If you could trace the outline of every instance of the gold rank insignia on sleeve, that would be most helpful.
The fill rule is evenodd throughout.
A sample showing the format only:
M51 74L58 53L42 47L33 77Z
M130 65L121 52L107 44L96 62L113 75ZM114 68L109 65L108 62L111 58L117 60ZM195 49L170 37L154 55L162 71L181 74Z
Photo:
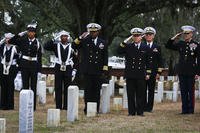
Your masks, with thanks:
M158 72L162 72L162 68L158 68Z
M103 70L108 71L108 66L103 66Z
M147 73L151 73L151 70L146 70Z
M120 43L120 47L124 47L123 48L126 46L122 43Z
M77 38L74 40L74 43L78 45L78 43L79 45L81 41Z

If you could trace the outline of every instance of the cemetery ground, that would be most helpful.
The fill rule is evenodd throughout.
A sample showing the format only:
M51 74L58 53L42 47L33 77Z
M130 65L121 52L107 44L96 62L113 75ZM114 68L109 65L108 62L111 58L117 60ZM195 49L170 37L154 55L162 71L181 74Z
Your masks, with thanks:
M150 133L156 133L154 132L163 133L200 133L200 100L196 100L195 114L189 115L179 115L181 106L180 98L178 102L166 101L166 100L162 103L155 103L154 110L152 113L145 113L145 117L136 116L130 117L132 116L127 116L127 110L120 108L115 108L112 104L112 99L111 102L111 112L107 114L100 114L95 117L86 117L83 112L84 103L82 98L79 99L79 120L72 123L67 121L66 114L67 113L65 110L61 110L61 121L59 127L51 128L47 127L47 110L50 108L55 108L54 98L52 94L47 94L47 102L45 105L41 105L37 104L37 109L34 113L34 132L37 133L66 133L64 132L71 133L77 132L84 133L98 133L102 132L104 133L109 132L118 133L136 132L136 133L140 132L145 133L145 132ZM18 117L19 111L19 92L15 92L15 110L7 111L0 110L0 118L6 118L6 133L14 133L18 132L19 116Z

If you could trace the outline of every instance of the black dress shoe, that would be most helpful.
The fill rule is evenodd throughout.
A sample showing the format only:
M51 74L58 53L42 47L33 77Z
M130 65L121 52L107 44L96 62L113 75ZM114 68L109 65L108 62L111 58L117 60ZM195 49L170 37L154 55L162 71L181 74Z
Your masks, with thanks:
M186 115L190 113L187 112L182 112L178 114L182 115Z
M128 114L128 116L135 116L135 113L131 114Z
M144 114L142 113L137 113L138 116L142 116L143 118Z

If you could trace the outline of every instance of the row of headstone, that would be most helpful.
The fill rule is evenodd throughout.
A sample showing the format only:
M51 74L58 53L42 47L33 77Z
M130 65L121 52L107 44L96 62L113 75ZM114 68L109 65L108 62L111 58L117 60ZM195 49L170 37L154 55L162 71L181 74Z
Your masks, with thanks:
M34 96L32 90L23 90L20 92L19 119L19 132L22 133L28 132L32 133L33 132L34 110L33 112L34 105L33 100ZM67 121L73 122L74 121L78 119L78 110L79 94L79 90L77 86L69 86L68 91L68 104L67 117ZM110 110L110 85L106 84L103 84L102 87L101 112L104 113L108 113ZM47 125L48 127L59 126L60 124L60 110L56 109L50 109L48 110L47 121ZM114 98L113 100L115 109L119 109L122 104L124 109L128 108L127 92L126 85L127 84L124 84L123 93L123 98ZM155 101L160 102L162 102L163 98L164 90L164 83L161 81L158 82L158 87L157 92L155 97ZM87 105L87 115L88 117L95 116L97 112L96 107L97 109L97 103L92 102L88 102ZM173 82L173 87L172 96L168 95L169 99L171 99L171 97L174 102L176 102L178 98L178 82ZM199 92L199 97L200 95L200 90ZM0 126L2 125L1 123Z
M174 82L173 85L173 91L164 91L164 82L160 81L158 83L158 87L156 92L155 95L155 99L154 97L155 102L162 102L162 101L164 98L164 93L166 93L166 99L171 100L174 102L176 102L178 99L178 92L179 84L178 82ZM123 91L121 90L123 93L123 108L126 108L124 109L128 108L128 101L127 97L126 82L124 85Z
M179 83L177 82L173 82L173 91L164 91L164 82L162 81L160 81L158 82L157 93L155 93L155 96L154 101L157 102L162 102L162 101L164 98L164 93L166 93L166 98L173 101L174 102L176 102L178 99L178 93Z
M178 81L178 76L167 76L167 79L165 80L170 81ZM164 81L165 79L165 77L164 76L160 76L159 81Z

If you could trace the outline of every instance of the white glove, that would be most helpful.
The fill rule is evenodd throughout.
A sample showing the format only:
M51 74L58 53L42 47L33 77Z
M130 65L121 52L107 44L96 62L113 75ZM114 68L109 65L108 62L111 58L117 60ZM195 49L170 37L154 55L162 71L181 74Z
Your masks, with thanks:
M24 36L27 32L28 31L24 31L17 34L21 37Z
M181 32L179 33L178 33L174 36L170 39L173 40L174 40L180 37L183 33Z
M3 38L0 42L0 45L4 43L6 39L7 38Z
M126 43L132 39L132 34L131 36L124 40L124 43Z
M56 41L60 41L60 36L58 35L59 36L55 36L54 39Z
M90 33L88 32L84 32L80 37L79 35L79 39L83 39L87 37Z
M72 74L72 81L74 81L76 74L77 70L75 69L73 69Z

